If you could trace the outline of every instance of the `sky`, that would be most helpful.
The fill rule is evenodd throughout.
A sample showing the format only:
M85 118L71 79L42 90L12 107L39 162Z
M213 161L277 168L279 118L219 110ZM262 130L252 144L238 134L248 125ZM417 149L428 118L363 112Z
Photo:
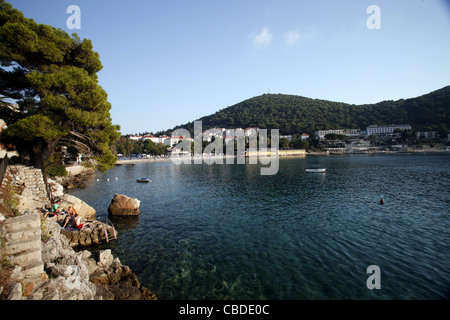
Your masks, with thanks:
M365 104L416 97L450 85L450 0L314 0L127 0L8 0L12 5L37 22L50 25L91 40L95 51L99 53L103 68L99 73L99 83L108 94L113 124L120 124L122 135L165 130L193 121L250 98L267 93L280 93L355 104ZM77 17L75 12L67 8L72 5L77 5L81 12ZM79 22L79 29L73 29L75 22Z

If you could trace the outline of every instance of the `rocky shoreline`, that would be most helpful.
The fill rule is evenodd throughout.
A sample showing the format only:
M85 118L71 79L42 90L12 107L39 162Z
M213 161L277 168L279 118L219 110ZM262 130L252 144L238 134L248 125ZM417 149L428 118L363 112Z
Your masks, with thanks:
M29 275L25 273L25 269L17 265L10 267L10 276L8 280L0 285L0 300L156 300L157 298L152 292L140 284L136 276L130 268L122 264L118 258L114 258L110 250L103 250L95 255L86 250L75 252L66 237L60 233L60 225L53 221L44 221L42 227L46 234L41 243L41 250L44 273Z
M79 189L77 188L84 189L86 186L85 181L94 175L96 169L80 166L74 166L70 167L67 167L68 175L64 177L57 178L57 182L62 185L66 189Z
M119 259L111 254L111 250L103 250L95 254L87 250L75 251L72 247L80 247L103 242L105 225L95 219L95 212L86 204L82 203L85 214L91 219L89 228L84 228L80 230L63 230L57 217L45 218L35 210L27 209L17 218L11 217L2 220L0 224L0 235L3 243L0 247L0 256L2 260L0 283L0 300L154 300L158 299L150 290L141 285L137 277L129 267L122 264ZM12 225L8 230L9 222L18 218L24 222L19 234L13 237ZM30 272L29 266L23 261L34 259L32 267L34 271ZM16 195L20 203L29 204L22 195ZM35 243L32 248L27 247L27 237ZM72 197L68 203L83 202ZM32 184L26 183L25 189L29 189ZM20 177L19 182L27 181Z

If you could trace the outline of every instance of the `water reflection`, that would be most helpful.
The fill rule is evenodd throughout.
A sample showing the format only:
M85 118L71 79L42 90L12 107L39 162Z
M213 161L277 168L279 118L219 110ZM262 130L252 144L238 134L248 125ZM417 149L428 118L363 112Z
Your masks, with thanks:
M125 217L119 216L109 216L110 221L111 221L117 230L123 231L130 230L137 227L139 224L139 216L123 216Z

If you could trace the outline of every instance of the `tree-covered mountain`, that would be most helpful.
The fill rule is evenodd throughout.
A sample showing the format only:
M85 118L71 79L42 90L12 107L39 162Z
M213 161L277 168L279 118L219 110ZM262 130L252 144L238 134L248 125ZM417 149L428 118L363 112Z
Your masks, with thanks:
M208 116L197 119L202 121L203 130L216 127L228 129L254 127L280 130L280 134L312 133L316 130L346 128L364 129L370 125L393 124L411 124L415 130L447 130L450 126L450 85L441 89L416 98L385 101L374 104L356 105L309 98L300 96L279 94L265 94L246 100ZM193 134L194 123L190 122L184 125L178 126L173 129L186 128Z

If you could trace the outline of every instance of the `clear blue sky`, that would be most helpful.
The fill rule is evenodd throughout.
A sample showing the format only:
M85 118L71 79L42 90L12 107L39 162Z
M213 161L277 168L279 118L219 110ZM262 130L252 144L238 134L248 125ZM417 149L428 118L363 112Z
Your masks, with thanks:
M349 103L361 104L415 97L435 90L450 84L450 5L448 0L317 0L313 1L291 0L121 0L9 0L12 5L37 22L50 25L92 40L95 49L100 55L104 68L99 74L100 85L107 91L112 107L111 114L114 123L121 125L122 134L164 130L205 116L249 98L268 92L290 94ZM70 15L66 13L68 5L78 5L81 10L81 30L68 30L66 22ZM371 4L380 7L381 29L369 29L365 23L372 14L365 12Z

